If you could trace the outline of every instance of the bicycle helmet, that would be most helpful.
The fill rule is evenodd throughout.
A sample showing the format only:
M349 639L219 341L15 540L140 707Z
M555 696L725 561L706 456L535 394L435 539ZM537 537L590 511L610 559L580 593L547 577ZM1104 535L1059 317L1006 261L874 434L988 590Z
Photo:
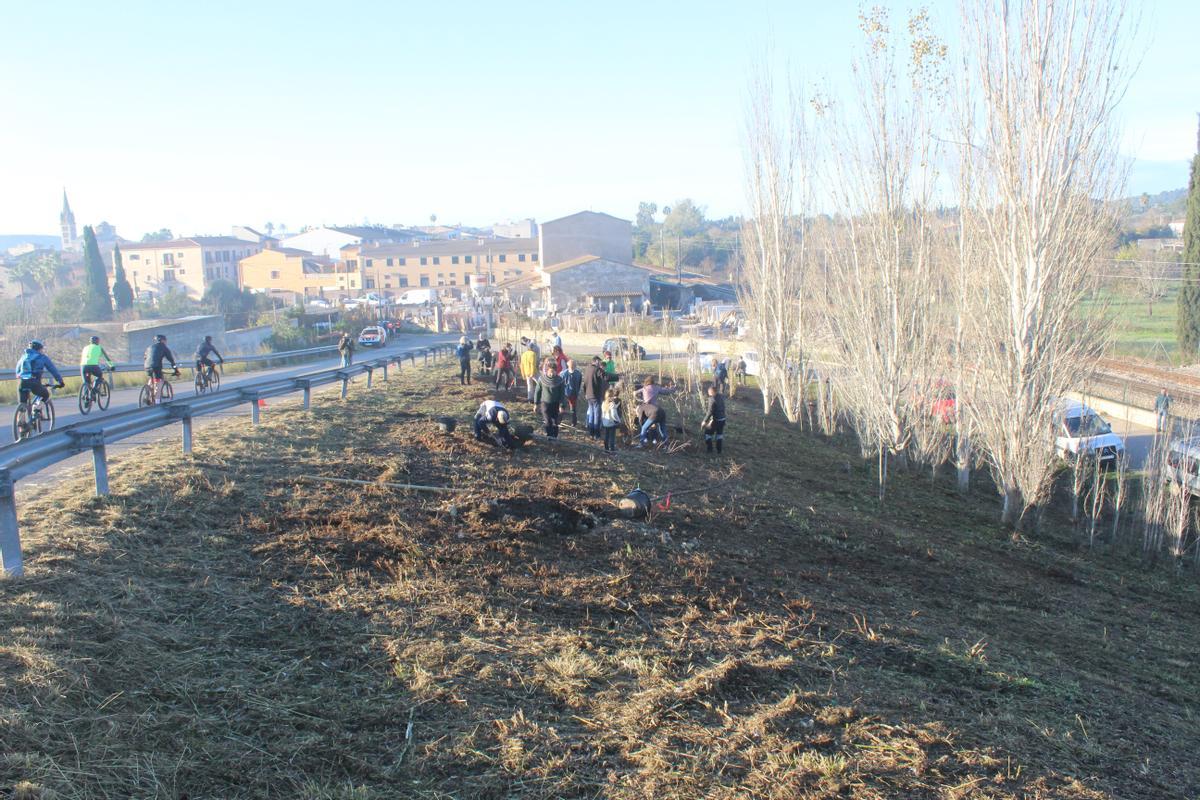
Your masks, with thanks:
M31 340L28 344L29 349L39 351L43 349L44 345L40 340Z
M206 335L204 338L205 343L211 343L213 337L210 335Z
M509 421L509 415L507 411L502 409L497 412L497 422L502 425L506 425Z
M157 342L165 342L167 339L166 335L162 334L157 334L155 338Z
M90 337L90 343L93 344L99 344L100 340L99 336L94 335Z

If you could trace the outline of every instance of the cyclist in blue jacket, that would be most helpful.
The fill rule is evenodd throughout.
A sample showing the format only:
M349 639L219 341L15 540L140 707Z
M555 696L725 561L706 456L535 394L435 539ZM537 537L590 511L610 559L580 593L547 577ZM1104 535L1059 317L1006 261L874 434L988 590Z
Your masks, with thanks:
M36 340L32 340L16 366L15 373L20 380L19 397L21 403L28 402L30 392L43 400L49 400L49 393L42 383L42 373L47 370L57 381L56 389L65 386L62 376L49 357L45 355L43 342Z

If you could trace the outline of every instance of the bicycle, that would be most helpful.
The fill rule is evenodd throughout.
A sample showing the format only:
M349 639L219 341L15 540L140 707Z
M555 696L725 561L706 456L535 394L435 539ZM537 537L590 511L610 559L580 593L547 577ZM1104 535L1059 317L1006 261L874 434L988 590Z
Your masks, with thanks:
M158 383L156 394L154 377L149 377L146 384L142 388L139 394L138 405L141 408L173 400L173 389L169 381L164 377ZM180 375L179 371L176 367L173 374L176 378Z
M90 383L85 379L81 384L78 396L78 406L81 414L87 415L94 404L101 410L107 410L111 396L111 386L109 380L103 377L93 379ZM111 374L114 369L110 367L106 371Z
M220 383L220 375L215 365L206 365L204 368L195 370L195 377L194 381L195 391L196 395L202 395L209 392L215 392L219 391Z
M40 434L52 431L55 424L56 416L52 401L48 398L44 400L34 395L32 401L20 402L14 414L13 425L13 442L19 442ZM49 391L54 392L55 384L45 384L51 387Z

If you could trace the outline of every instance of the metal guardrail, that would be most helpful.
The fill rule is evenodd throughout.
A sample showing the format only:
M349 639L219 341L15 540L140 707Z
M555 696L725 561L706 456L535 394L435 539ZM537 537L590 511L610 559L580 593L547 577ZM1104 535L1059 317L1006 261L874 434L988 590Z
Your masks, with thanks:
M285 351L247 356L234 356L225 358L223 363L227 364L242 363L259 363L335 353L337 349L336 344L289 351ZM139 372L144 369L143 361L114 364L114 369L119 372ZM0 372L0 381L15 380L17 375L11 370ZM190 369L195 370L194 363L185 359L177 361L180 369ZM74 366L70 365L68 370Z
M132 409L74 423L30 439L0 447L0 577L23 575L23 563L15 499L15 482L87 450L92 451L96 496L109 494L106 445L177 423L182 424L182 453L192 452L192 420L196 417L236 408L249 403L252 425L260 422L259 400L302 391L304 409L310 408L312 388L341 381L341 398L347 397L350 378L366 374L367 388L371 388L375 370L381 370L383 380L388 380L388 367L407 358L414 365L417 357L424 356L426 364L453 350L454 344L437 344L432 346L414 347L348 366L323 370L292 377L269 378L203 395L176 399L145 408Z

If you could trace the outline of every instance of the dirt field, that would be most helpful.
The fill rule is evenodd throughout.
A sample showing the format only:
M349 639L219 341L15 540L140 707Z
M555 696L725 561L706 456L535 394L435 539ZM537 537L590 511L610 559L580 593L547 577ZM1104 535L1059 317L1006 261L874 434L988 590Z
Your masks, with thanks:
M28 576L0 583L0 791L24 798L696 798L1193 798L1200 795L1198 736L1200 597L1194 575L1167 565L1144 566L1110 543L1090 553L1053 513L1036 536L1015 540L997 524L997 500L984 486L965 498L924 471L896 475L885 507L876 502L874 475L851 441L820 439L760 415L757 394L731 400L726 455L707 457L694 432L676 438L691 445L671 455L624 449L613 458L570 427L559 444L537 440L512 455L472 440L468 420L482 390L451 386L447 368L414 371L343 401L323 395L312 412L267 410L262 427L206 428L190 461L179 463L175 444L112 465L112 497L92 499L88 475L64 484L22 507ZM654 495L717 485L673 500L646 521L620 518L614 504L637 484ZM303 481L301 475L458 487L465 493L439 494ZM458 432L441 436L429 419L442 411L459 416ZM520 420L533 421L525 404L512 404Z

